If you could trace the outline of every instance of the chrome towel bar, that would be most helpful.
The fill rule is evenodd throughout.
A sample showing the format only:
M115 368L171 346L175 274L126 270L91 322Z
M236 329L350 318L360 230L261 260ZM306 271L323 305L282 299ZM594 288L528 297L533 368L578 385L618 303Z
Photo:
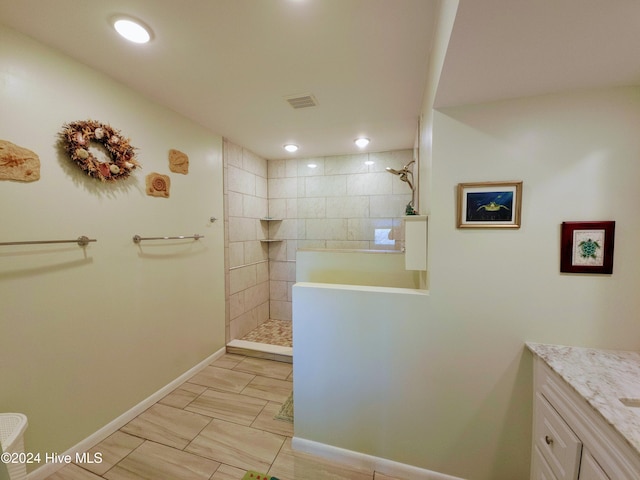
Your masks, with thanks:
M81 236L74 240L54 240L32 241L6 242L0 242L0 246L19 245L47 244L73 243L77 243L78 245L83 247L88 245L89 242L97 242L97 239L90 239L85 236Z
M133 242L137 244L144 240L163 240L186 239L192 239L197 240L204 237L204 235L195 234L191 236L175 236L153 237L142 237L138 235L134 235Z

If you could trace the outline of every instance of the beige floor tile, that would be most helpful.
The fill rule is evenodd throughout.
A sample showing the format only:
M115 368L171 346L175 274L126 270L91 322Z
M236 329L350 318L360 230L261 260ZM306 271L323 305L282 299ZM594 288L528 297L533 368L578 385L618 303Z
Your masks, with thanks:
M242 394L280 403L283 403L291 393L293 389L293 383L289 381L257 376L242 390Z
M240 469L231 466L222 464L214 474L211 478L211 480L241 480L248 471Z
M286 437L225 421L215 419L187 446L186 451L226 464L242 469L266 472L275 458L283 444Z
M100 477L74 464L69 464L46 478L46 480L102 480Z
M244 355L229 354L227 353L215 361L211 363L211 366L216 366L216 367L232 369L234 367L239 363L246 358Z
M184 383L166 396L158 402L162 404L178 408L183 408L186 406L201 394L208 388L204 386L188 383Z
M211 387L216 389L238 393L255 377L255 375L213 366L207 366L197 374L188 380L191 383Z
M267 473L278 478L280 480L297 480L301 479L310 480L373 480L373 471L355 470L327 460L296 452L291 449L291 439L287 439L271 468Z
M273 433L290 437L293 437L293 423L291 422L275 419L275 415L279 412L282 405L281 403L269 402L264 408L260 414L250 426Z
M260 358L247 357L232 369L236 371L246 372L258 375L280 379L286 379L292 372L292 364L288 363L273 361Z
M182 449L212 420L204 416L165 405L155 404L122 428L121 431L169 446Z
M102 453L102 464L67 465L46 480L241 480L248 469L264 472L284 480L402 480L391 476L364 470L359 470L291 450L292 423L274 418L293 389L293 373L291 364L231 354L227 354L204 369L126 425L87 452L90 459L96 453Z
M263 409L268 401L250 396L229 392L224 392L207 388L207 390L187 406L185 410L205 415L212 417L237 423L248 426L253 422Z
M97 454L101 454L101 462L97 463L79 463L83 468L92 472L98 475L102 475L144 442L142 438L132 436L120 431L117 431L91 449L87 453L87 458L91 459L95 459Z
M221 464L186 452L148 441L144 443L103 476L110 480L208 480Z

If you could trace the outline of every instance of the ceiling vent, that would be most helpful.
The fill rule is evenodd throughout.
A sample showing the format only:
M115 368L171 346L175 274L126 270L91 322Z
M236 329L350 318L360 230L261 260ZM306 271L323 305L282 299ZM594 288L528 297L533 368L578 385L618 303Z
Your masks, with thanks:
M304 94L300 95L296 95L290 96L285 98L292 108L297 109L312 107L314 107L318 105L317 101L313 95L309 94Z

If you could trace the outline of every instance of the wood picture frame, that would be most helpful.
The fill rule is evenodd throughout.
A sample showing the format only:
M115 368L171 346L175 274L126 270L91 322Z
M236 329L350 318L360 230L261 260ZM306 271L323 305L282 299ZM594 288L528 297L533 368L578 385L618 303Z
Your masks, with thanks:
M615 230L615 221L586 221L582 222L563 222L561 229L561 272L566 273L611 274L613 269L613 261Z
M459 183L458 188L457 228L520 228L521 224L522 181L502 181L494 182Z

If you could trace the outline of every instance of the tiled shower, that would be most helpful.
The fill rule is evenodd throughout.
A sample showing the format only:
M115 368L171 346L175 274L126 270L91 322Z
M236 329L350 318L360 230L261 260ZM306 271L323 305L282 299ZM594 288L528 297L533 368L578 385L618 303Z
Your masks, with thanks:
M298 159L266 160L225 139L223 154L224 171L225 255L226 341L241 339L270 319L291 322L292 303L291 293L295 278L296 249L316 249L401 250L404 244L402 220L406 205L412 198L408 185L385 171L386 167L400 169L414 158L412 149L388 152Z

